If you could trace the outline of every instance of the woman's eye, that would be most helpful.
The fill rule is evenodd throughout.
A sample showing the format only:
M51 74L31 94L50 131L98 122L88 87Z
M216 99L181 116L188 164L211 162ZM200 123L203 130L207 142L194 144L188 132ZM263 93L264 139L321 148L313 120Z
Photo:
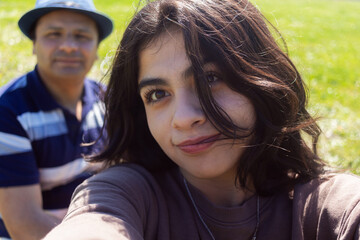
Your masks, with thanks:
M146 97L147 102L154 102L158 101L163 98L169 95L168 94L166 91L162 90L151 90L150 92L146 94L145 99Z
M217 74L213 73L209 73L208 75L207 73L207 80L210 87L220 81L221 81L221 79Z

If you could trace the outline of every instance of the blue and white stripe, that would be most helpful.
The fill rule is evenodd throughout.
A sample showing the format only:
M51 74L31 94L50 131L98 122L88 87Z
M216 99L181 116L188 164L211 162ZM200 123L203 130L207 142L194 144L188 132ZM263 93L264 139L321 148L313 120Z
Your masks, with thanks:
M11 134L2 132L0 132L0 156L22 153L31 151L31 144L29 139L27 138Z
M31 141L44 139L50 137L62 135L68 133L68 130L66 124L65 118L61 109L57 109L47 112L40 111L38 112L27 112L20 115L17 118L20 123L24 129L27 133L29 138Z
M5 85L0 88L0 96L6 92L11 92L18 89L23 88L27 86L27 79L25 75L15 79L14 79L9 82Z
M95 102L92 108L87 115L85 121L84 120L83 130L86 131L90 129L93 129L98 128L103 126L104 122L103 118L105 110L105 108L104 103L100 102Z
M1 171L0 178L0 187L21 186L40 183L42 191L44 209L51 214L61 217L66 213L66 208L71 198L71 194L78 185L95 171L99 169L99 164L88 163L81 156L91 154L101 150L102 145L105 141L105 136L100 134L103 123L104 105L99 101L98 94L99 85L95 81L85 80L83 104L83 110L87 112L82 121L76 121L76 117L66 111L51 97L35 70L11 82L0 89L0 167ZM9 240L9 236L0 215L0 240ZM94 145L83 145L84 142L94 142L100 135L101 139Z

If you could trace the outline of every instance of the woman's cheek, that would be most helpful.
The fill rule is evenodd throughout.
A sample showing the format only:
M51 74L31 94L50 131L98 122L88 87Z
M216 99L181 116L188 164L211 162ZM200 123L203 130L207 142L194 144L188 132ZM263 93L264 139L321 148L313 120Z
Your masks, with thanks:
M224 91L214 94L215 99L219 105L230 117L234 123L241 127L252 128L255 123L256 118L255 115L255 110L252 104L248 98L238 93L229 89L226 91Z

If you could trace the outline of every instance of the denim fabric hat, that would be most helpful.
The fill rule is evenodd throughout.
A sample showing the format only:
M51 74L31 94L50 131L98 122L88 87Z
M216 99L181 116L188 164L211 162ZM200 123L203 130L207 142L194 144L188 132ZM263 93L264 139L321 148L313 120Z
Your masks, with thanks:
M113 26L112 20L104 14L97 11L94 4L92 0L37 0L34 8L23 15L19 20L18 24L22 32L29 38L31 38L31 31L33 26L39 18L48 13L55 10L59 10L63 9L75 11L80 13L86 15L95 21L97 25L99 33L99 42L108 36L112 32Z

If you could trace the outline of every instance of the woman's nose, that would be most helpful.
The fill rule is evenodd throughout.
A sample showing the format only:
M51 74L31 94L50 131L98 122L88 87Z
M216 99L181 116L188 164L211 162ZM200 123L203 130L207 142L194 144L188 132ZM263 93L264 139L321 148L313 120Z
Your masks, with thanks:
M191 129L192 128L202 124L206 121L206 118L202 108L201 107L197 94L192 91L183 91L176 95L175 101L172 120L172 127L181 130Z

